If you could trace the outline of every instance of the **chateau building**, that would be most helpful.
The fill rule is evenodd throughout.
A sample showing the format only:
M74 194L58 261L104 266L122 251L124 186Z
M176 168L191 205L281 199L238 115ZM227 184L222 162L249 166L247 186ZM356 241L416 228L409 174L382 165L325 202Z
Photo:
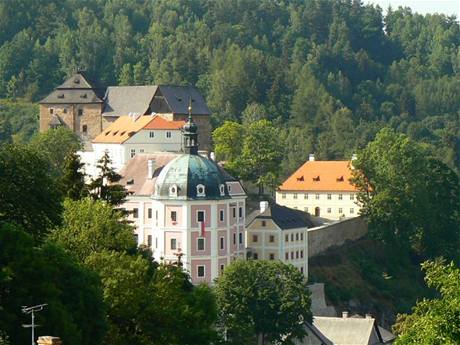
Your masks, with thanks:
M146 245L151 249L156 260L175 261L180 257L184 267L190 273L193 284L204 282L210 283L221 274L224 269L233 259L245 257L244 232L246 194L240 182L229 175L212 160L198 154L197 127L189 116L183 128L183 154L173 153L136 154L121 171L123 178L121 182L130 193L123 207L131 212L129 217L136 227L136 235L139 245Z
M314 156L310 155L309 160L305 163L286 180L280 185L276 193L276 202L282 205L292 208L304 211L316 216L332 220L336 220L358 216L360 207L357 203L357 188L351 184L350 180L352 176L352 161L315 161Z
M302 273L308 278L308 228L314 227L307 213L264 201L260 202L260 209L254 211L247 217L246 226L246 247L248 258L266 260L279 260L285 263L294 265Z
M130 114L143 115L159 115L170 121L185 121L188 115L188 104L192 104L194 120L199 128L199 138L202 150L210 150L211 129L210 118L211 113L199 91L195 87L187 86L155 85L145 86L110 86L105 89L99 86L82 71L78 72L68 79L40 102L40 131L43 132L52 127L63 126L70 128L81 138L85 145L87 150L91 150L91 141L116 120L121 116L126 116Z

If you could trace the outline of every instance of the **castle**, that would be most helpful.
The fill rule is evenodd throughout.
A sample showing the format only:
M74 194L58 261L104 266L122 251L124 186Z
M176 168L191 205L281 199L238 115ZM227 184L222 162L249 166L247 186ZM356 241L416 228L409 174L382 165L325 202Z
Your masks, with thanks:
M62 126L69 128L81 138L86 150L91 150L91 142L95 138L112 123L121 116L133 114L140 115L159 115L167 120L174 121L183 121L187 119L189 102L192 102L193 118L199 129L199 140L201 149L210 150L211 127L210 120L211 113L199 91L195 87L189 86L155 85L141 86L111 86L104 88L97 82L93 80L83 71L78 71L39 102L40 112L40 131L43 132L50 128Z

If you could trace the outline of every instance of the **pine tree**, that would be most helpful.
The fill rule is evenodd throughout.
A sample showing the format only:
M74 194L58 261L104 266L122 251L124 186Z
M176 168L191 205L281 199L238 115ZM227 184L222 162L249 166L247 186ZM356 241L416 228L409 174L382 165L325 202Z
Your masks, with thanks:
M75 152L71 152L65 159L63 169L63 174L61 180L61 187L63 195L73 200L79 200L88 195L88 189L85 183L85 175L82 171L84 164L80 160L79 156Z
M99 161L97 167L100 172L99 176L90 183L89 188L91 192L91 196L95 199L105 200L112 205L116 206L122 204L125 200L126 195L127 197L127 192L123 186L116 183L121 180L122 176L117 173L111 166L112 162L107 152L106 151Z

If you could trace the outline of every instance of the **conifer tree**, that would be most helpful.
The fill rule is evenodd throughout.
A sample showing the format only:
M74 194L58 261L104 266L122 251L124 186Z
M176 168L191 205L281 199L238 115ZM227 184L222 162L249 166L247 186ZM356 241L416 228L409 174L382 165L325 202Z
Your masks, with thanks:
M85 183L85 175L82 171L84 164L80 160L79 156L75 152L71 152L66 156L64 163L61 181L61 187L63 195L73 200L79 200L84 197L88 194L88 189Z
M106 151L98 162L97 167L100 172L98 177L91 182L89 186L91 196L95 199L99 199L107 201L110 204L116 206L121 205L125 200L127 192L123 186L117 183L123 178L111 166L112 162L107 152Z

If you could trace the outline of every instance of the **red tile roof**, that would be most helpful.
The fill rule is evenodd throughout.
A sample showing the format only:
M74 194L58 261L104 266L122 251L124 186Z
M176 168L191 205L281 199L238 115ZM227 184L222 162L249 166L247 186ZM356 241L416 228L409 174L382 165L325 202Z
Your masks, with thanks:
M351 161L307 161L285 181L279 187L279 191L348 191L350 192L357 191L357 188L351 184L350 179L352 176L351 165Z
M186 121L171 121L167 120L160 116L155 116L152 121L149 122L143 129L151 130L154 129L180 129L184 126L185 122Z

